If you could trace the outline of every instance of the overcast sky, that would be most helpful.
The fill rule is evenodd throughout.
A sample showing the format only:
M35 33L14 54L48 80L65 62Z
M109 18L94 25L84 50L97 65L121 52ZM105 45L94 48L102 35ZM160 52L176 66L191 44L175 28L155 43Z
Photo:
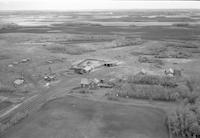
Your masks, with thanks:
M0 0L0 10L91 10L116 9L192 9L190 8L196 9L200 9L200 1L195 1L187 0L189 1L184 0L180 1L170 0L172 1L162 0L155 0L157 1L146 0L140 1L142 0Z

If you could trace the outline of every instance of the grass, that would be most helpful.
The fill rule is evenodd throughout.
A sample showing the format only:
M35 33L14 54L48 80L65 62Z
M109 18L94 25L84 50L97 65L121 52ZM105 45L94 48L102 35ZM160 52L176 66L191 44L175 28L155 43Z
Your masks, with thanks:
M148 57L140 56L138 59L139 62L142 63L154 63L158 65L164 65L163 61L159 59L152 58Z
M94 50L91 50L79 47L71 46L52 46L54 47L49 47L47 48L50 52L55 53L59 53L73 55L79 55L90 52L94 52Z
M0 121L0 137L4 132L5 134L5 131L14 125L15 125L23 119L27 117L28 116L28 112L17 112L15 115L10 118L9 122L5 123L1 123Z
M153 52L158 53L153 56L156 58L188 58L192 57L191 51L190 50L192 50L197 48L194 44L178 43L167 43L166 46L155 49L152 49L152 51L155 51ZM189 47L190 49L189 51Z
M79 138L83 137L100 138L109 138L113 137L118 138L148 137L149 138L167 138L168 136L167 130L164 123L165 114L160 110L153 108L149 108L133 106L127 106L118 104L110 103L98 102L90 100L82 99L71 96L61 98L50 101L43 106L40 110L32 114L27 118L24 119L20 124L16 125L14 129L11 129L2 137L7 138L33 138L37 137L40 138L59 137Z
M81 89L77 91L77 93L84 94L92 94L93 92L93 91L86 89Z
M125 38L121 38L119 39L113 40L112 43L113 48L119 47L123 47L130 46L139 45L145 42L144 41L144 40L140 39L142 38L129 39Z
M8 101L3 101L5 102L0 102L0 111L10 106L11 104L12 106L12 103Z
M8 23L4 24L0 24L0 30L3 30L1 31L6 30L15 29L19 27L17 24L13 23Z
M186 84L190 91L191 92L195 92L196 90L196 92L200 91L200 86L199 88L200 84L200 80L198 75L196 76L192 76L188 78L187 79Z
M179 48L185 48L190 49L188 48L194 49L198 49L198 45L196 44L192 44L188 42L188 43L184 41L181 43L172 43L174 42L170 43L171 42L167 43L166 47L170 47Z
M171 52L173 51L169 52L170 51L166 52L162 52L155 56L157 58L190 58L192 56L191 53L190 53L186 51L175 51Z
M2 93L11 94L15 92L15 90L13 88L3 87L1 88L0 89L0 95Z
M118 97L111 95L107 95L107 99L111 101L120 101Z
M176 23L171 26L182 27L189 27L191 25L188 23Z
M164 45L156 46L152 48L149 48L145 50L139 52L135 51L136 52L131 52L132 55L140 56L139 58L139 62L144 63L152 63L156 62L158 63L162 63L162 61L160 61L160 58L178 58L176 59L182 58L187 59L193 56L192 52L193 53L198 53L199 51L198 46L194 44L188 43L190 42L186 43L184 40L185 43L182 42L178 43L170 43L170 42ZM153 58L149 56L153 56L155 58Z
M0 55L0 60L3 60L10 59L10 56L8 55L2 55L4 54Z

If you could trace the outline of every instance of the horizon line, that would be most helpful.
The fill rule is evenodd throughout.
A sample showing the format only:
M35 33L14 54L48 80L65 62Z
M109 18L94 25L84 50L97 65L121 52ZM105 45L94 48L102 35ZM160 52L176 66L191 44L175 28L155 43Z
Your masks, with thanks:
M164 9L166 8L161 9L155 8L156 9L151 8L153 9L139 8L135 8L137 9L83 9L77 10L79 9L73 10L66 10L62 9L64 10L51 9L47 9L41 10L43 9L36 10L28 9L24 9L8 10L1 10L0 8L1 13L3 11L12 11L10 12L15 11L45 11L43 12L48 11L56 11L60 12L58 11L62 12L66 11L66 12L70 11L68 12L73 11L127 11L142 10L200 10L200 8L179 8L175 9L174 7L174 9L172 8L166 9L168 8Z

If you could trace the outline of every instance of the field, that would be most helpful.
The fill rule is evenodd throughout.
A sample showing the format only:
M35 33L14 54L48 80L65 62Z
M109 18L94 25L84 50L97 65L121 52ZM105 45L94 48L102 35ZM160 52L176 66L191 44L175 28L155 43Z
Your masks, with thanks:
M83 12L38 12L34 11L14 12L8 12L4 11L0 12L0 136L4 138L12 138L16 137L20 138L31 137L45 138L54 137L65 137L76 138L80 137L97 138L122 138L126 137L159 138L164 138L169 136L170 128L167 129L166 121L168 114L175 113L179 107L185 107L192 112L192 107L198 105L199 97L200 71L200 11L196 10L155 10L144 11L140 10L133 10L131 11L105 11ZM83 72L77 73L72 67L84 60L87 67L82 68ZM90 62L86 61L100 61L102 65L95 66ZM190 135L200 136L192 131ZM183 134L177 132L176 135L179 136ZM86 84L86 88L79 88L84 86ZM196 123L200 126L200 122ZM174 126L172 121L171 125Z
M94 138L111 137L120 138L124 137L128 138L132 138L133 135L137 137L150 138L168 138L167 130L164 126L164 116L162 111L156 109L125 106L118 104L109 104L105 103L97 102L71 97L67 97L50 101L43 106L38 112L25 120L23 120L21 124L13 128L10 132L7 137L19 138L23 138L30 137L28 138L41 137L58 137L62 138L67 137L74 137L78 138L87 137L96 137Z

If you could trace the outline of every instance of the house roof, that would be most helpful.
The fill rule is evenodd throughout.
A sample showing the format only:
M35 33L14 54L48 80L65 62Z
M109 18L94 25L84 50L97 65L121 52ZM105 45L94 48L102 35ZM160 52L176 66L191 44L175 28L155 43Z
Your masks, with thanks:
M88 66L84 67L84 70L89 71L92 69L92 66Z
M82 78L81 80L81 84L90 84L90 81L86 78Z
M98 83L101 81L96 78L92 81L97 84Z

